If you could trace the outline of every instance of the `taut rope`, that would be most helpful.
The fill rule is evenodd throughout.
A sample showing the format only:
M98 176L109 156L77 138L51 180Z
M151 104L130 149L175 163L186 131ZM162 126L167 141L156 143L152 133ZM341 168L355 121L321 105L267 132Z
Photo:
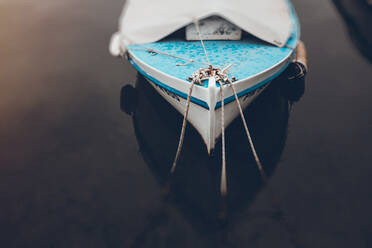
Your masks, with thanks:
M186 58L174 55L157 50L150 48L144 47L142 48L133 48L133 50L137 50L144 51L150 52L149 53L154 55L159 54L175 58L182 60L187 61L185 64L181 64L177 63L176 66L183 66L192 63L198 63L200 64L209 66L209 64L202 62L194 60L195 59Z
M223 85L224 84L220 83L220 87L221 107L221 123L222 143L222 167L221 178L220 191L222 196L225 197L227 194L226 166L225 147L225 136L224 117L224 98Z
M187 117L188 115L191 98L192 90L195 83L195 81L192 81L191 84L188 95L186 105L186 110L185 110L183 122L181 132L178 146L176 154L171 170L171 174L173 174L175 170L176 166L183 144L184 137L186 125L187 125Z
M248 129L244 115L234 86L232 82L229 80L226 81L230 84L230 85L232 89L238 106L241 117L250 145L251 149L255 159L258 169L265 184L266 184L267 180L267 177L263 169L262 165L258 156L251 137L250 133Z
M207 61L209 65L210 66L211 66L211 62L210 61L206 50L204 44L203 40L201 36L199 25L199 21L196 19L194 19L194 23L196 27L198 35L202 45L205 55L207 59Z

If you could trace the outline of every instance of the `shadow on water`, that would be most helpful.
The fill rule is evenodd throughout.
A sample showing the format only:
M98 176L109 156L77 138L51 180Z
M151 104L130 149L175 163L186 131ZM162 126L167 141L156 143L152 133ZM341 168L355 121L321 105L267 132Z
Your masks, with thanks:
M221 204L219 189L221 168L221 140L217 143L214 156L209 157L203 141L197 132L192 126L188 124L183 148L172 182L170 193L167 201L184 215L191 223L193 227L203 232L219 229L221 226L217 219ZM183 117L152 88L139 73L135 86L127 85L122 88L121 97L121 109L132 116L135 132L142 155L151 172L161 186L165 187L178 144L179 135ZM257 152L268 176L272 175L280 159L286 140L289 116L292 103L299 100L304 92L304 81L294 83L281 79L277 79L245 110L245 114ZM241 120L237 118L226 130L226 154L228 194L227 199L229 220L231 220L248 207L263 186L258 170L247 140Z
M372 5L371 1L365 0L333 0L333 2L339 12L343 18L347 27L348 31L352 41L362 55L370 61L368 62L372 62L372 34L371 30L372 16Z

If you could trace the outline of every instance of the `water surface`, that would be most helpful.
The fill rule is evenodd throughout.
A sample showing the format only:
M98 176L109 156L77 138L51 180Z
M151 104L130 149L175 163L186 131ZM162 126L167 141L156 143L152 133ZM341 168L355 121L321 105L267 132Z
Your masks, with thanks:
M184 146L168 199L163 199L167 173L175 153L182 118L151 89L128 63L111 57L107 49L110 36L115 30L123 2L90 0L54 2L43 0L3 0L0 4L0 209L0 247L339 247L372 247L372 185L371 181L372 167L371 65L359 34L372 35L363 27L356 30L345 21L345 16L365 16L365 8L347 7L351 14L335 7L334 3L348 1L293 0L302 25L302 39L307 44L310 69L303 97L289 108L288 91L280 84L273 84L246 113L258 150L269 175L268 186L263 186L238 119L226 132L228 184L228 224L222 227L216 219L221 201L218 194L220 166L220 151L216 151L215 157L209 159L200 138L192 128L188 128ZM134 95L137 104L128 104Z

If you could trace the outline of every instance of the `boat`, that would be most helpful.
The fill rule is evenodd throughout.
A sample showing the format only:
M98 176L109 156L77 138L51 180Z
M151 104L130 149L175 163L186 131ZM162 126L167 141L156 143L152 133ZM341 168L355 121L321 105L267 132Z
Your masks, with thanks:
M160 187L164 187L168 181L170 166L175 155L170 153L175 147L179 133L178 125L182 118L178 112L153 89L143 76L139 74L135 84L129 83L122 87L120 100L123 113L130 116L139 150L147 169L147 173L151 174ZM204 145L198 133L194 128L190 128L187 133L187 141L183 148L183 159L180 159L177 172L173 176L169 203L181 214L185 216L194 228L205 230L213 225L217 226L216 219L220 210L220 199L216 191L220 171L218 165L221 158L219 149L215 149L215 156L211 157L204 151ZM285 77L278 77L255 100L244 112L250 125L251 134L256 138L256 149L265 165L265 171L270 178L275 173L286 143L289 117L291 113L291 99L299 93L287 90ZM228 160L229 168L228 172L229 184L234 190L229 198L229 206L230 218L239 217L254 201L258 193L264 186L256 170L255 162L252 156L247 156L246 148L248 144L240 119L235 119L228 128L235 132L226 132L227 143L226 148L229 152ZM292 92L291 96L286 94Z
M126 58L133 66L156 90L164 98L193 125L203 139L209 154L214 150L217 141L223 134L225 128L241 113L243 119L242 111L277 77L284 71L294 58L298 44L300 44L300 25L293 6L289 0L206 0L202 1L160 0L156 1L142 0L127 0L119 24L119 31L113 34L109 48L112 55Z

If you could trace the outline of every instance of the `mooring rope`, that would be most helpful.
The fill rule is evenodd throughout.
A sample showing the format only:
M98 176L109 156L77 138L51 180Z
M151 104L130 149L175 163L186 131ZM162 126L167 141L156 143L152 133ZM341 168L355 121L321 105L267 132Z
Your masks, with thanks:
M222 165L221 178L220 191L222 196L225 197L227 194L227 188L226 169L226 165L225 146L225 139L224 114L224 98L223 85L224 84L220 83L220 87L221 107L221 123L222 143Z
M176 154L171 170L171 174L173 174L175 170L178 159L183 145L184 136L187 123L187 118L189 110L189 108L191 100L191 96L194 84L195 84L195 81L192 81L190 86L186 104L186 107L184 115L182 127L177 150Z
M289 236L291 243L296 247L300 247L300 244L297 238L296 234L295 229L293 229L291 224L284 214L282 214L282 211L280 207L280 202L279 200L274 193L269 190L269 192L270 198L274 207L274 208L278 209L279 216L278 220L280 224L284 227ZM230 85L233 91L239 110L241 117L251 148L253 154L256 161L257 166L262 178L264 185L267 185L268 180L258 156L255 148L249 131L246 122L240 103L234 86L232 82L228 79L227 81ZM221 107L222 105L222 100L221 102Z
M133 50L144 50L152 54L159 54L187 61L187 62L183 64L177 63L176 66L185 66L189 64L194 62L197 63L209 66L210 70L212 71L213 68L211 63L207 52L205 47L204 42L201 36L199 24L199 21L196 19L194 19L194 22L199 38L202 45L203 50L208 63L200 62L193 59L185 58L167 53L157 50L151 48L143 47L142 49L138 48L133 48Z
M152 54L159 54L175 58L186 61L188 62L184 64L181 64L177 63L176 66L183 66L187 65L191 63L198 63L200 64L209 66L209 64L207 63L202 62L194 60L195 59L186 58L178 56L164 52L155 49L144 47L140 48L133 48L133 50L147 51L148 52Z
M201 36L199 25L199 21L196 19L194 19L194 23L196 27L198 35L204 51L205 55L207 59L207 61L209 64L210 67L212 65L210 61L206 50L205 47L203 40Z
M265 184L266 184L267 180L267 177L263 169L262 165L258 156L251 137L249 130L247 126L245 118L243 113L242 108L239 101L235 88L233 84L230 80L226 81L229 83L232 89L238 106L241 117L250 145L251 149L255 159L258 169Z

